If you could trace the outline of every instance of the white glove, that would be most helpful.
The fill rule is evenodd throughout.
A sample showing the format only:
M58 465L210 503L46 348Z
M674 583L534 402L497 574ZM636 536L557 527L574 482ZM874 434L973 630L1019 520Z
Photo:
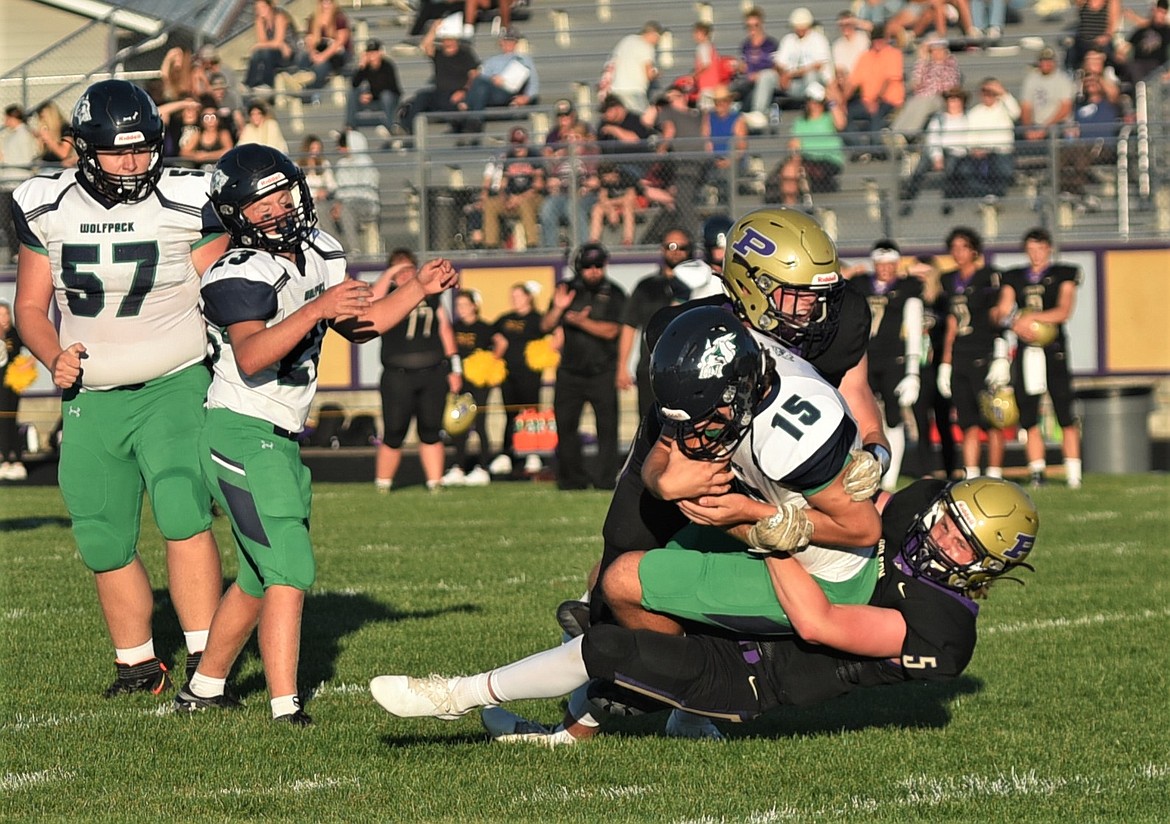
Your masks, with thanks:
M843 486L846 493L855 501L861 501L871 498L878 488L883 472L881 465L876 456L865 450L860 449L849 452L851 460L843 476Z
M794 502L788 502L778 507L776 514L760 520L750 528L748 535L749 552L759 555L766 555L776 551L787 552L797 552L805 548L809 544L813 530L813 525L806 516L805 508Z
M895 387L894 392L900 406L906 408L913 406L918 400L920 392L920 376L915 373L910 373L905 375L901 381Z
M952 365L948 363L942 363L938 365L937 376L937 387L941 396L948 399L952 397L951 379L952 375Z
M992 360L988 370L985 382L988 387L994 390L1007 385L1010 383L1010 361L1006 358L996 358Z

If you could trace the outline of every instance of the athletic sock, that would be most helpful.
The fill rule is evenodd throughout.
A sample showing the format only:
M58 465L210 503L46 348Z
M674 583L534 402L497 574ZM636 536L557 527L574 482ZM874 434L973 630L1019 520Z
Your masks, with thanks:
M143 644L132 648L115 648L116 658L117 662L131 666L148 661L157 657L155 651L152 638Z
M515 700L531 698L553 698L561 696L587 682L588 678L581 652L582 638L576 638L569 642L491 671L461 679L452 692L459 709L477 706L494 705Z
M905 431L903 423L892 427L883 426L884 433L889 444L891 459L889 468L883 476L881 485L884 490L892 492L896 489L905 450Z
M226 678L213 678L202 674L196 671L190 679L186 689L199 698L214 698L225 694Z
M1001 479L1003 478L1003 471L1002 467L991 467L989 466L986 472L986 476L990 478Z
M980 473L980 470L978 466L966 466L965 469L965 478L969 480L979 477Z
M1082 460L1071 458L1065 460L1064 463L1066 474L1066 480L1069 485L1079 487L1082 482Z
M190 632L184 631L185 644L189 654L201 653L205 650L209 633L208 629Z
M593 714L595 707L588 697L588 684L584 684L572 692L568 700L567 712L581 725L594 728L599 727L600 723Z
M1029 473L1033 475L1038 474L1043 476L1046 471L1046 461L1042 459L1029 461L1027 466Z
M294 714L301 708L299 696L295 694L283 696L275 697L270 700L272 715L274 719L284 716Z

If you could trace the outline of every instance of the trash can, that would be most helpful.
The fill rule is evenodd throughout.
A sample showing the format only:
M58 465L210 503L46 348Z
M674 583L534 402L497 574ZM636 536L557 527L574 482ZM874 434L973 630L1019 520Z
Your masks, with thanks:
M452 188L429 188L427 194L428 216L428 248L432 250L445 251L455 247L455 240L460 231L460 219L462 215L462 193Z
M1148 430L1148 416L1152 410L1153 388L1149 386L1127 386L1123 387L1095 387L1077 391L1076 395L1081 411L1083 468L1087 472L1118 474L1147 472L1151 470L1151 443Z

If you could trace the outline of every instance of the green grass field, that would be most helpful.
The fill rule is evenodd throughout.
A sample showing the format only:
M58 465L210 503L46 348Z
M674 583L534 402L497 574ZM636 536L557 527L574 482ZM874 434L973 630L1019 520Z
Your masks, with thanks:
M4 488L0 640L0 815L6 820L340 821L793 822L826 821L1143 822L1170 821L1170 477L1090 477L1080 493L1052 485L1035 494L1043 522L1027 587L1002 583L983 607L979 648L966 674L955 683L878 688L809 710L778 711L750 725L726 725L723 744L662 738L663 714L611 723L607 734L578 747L555 751L490 744L474 713L456 722L395 720L375 705L365 687L375 673L477 672L558 641L553 612L559 601L582 594L584 573L600 553L599 531L607 499L602 493L559 493L549 485L504 484L431 496L417 488L379 497L368 484L318 486L313 527L320 576L306 603L301 675L317 725L303 730L271 723L257 650L249 645L232 679L248 706L239 713L175 716L167 696L102 699L114 667L90 576L77 557L56 488ZM140 542L158 594L154 637L161 655L182 671L182 639L167 598L159 535L148 525ZM521 702L511 708L550 723L560 718L559 702ZM224 520L216 524L228 576L235 573L234 548Z

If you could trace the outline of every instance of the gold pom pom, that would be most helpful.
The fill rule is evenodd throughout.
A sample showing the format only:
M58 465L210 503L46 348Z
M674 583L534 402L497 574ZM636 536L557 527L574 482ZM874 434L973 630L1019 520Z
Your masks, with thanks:
M23 394L36 379L37 371L36 361L29 355L19 355L10 360L5 377L5 384L16 394Z
M560 361L560 353L553 347L551 335L528 342L525 348L525 360L530 369L537 372L542 372L547 369L556 369Z
M472 385L479 387L491 387L501 385L507 376L507 368L503 360L497 357L491 351L480 349L469 354L462 362L464 379Z

